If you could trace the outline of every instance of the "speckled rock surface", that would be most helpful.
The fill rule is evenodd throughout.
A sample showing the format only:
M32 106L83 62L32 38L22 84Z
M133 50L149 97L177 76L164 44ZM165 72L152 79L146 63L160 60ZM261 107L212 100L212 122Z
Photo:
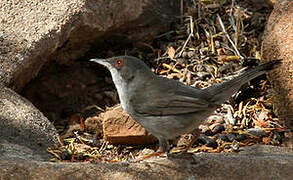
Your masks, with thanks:
M137 162L131 162L107 164L69 163L55 163L17 160L13 162L5 159L0 159L0 179L44 179L48 180L53 179L113 179L113 180L128 179L138 180L143 179L231 179L274 179L291 180L293 177L292 171L293 165L293 153L286 149L269 146L254 146L249 148L245 152L238 154L213 154L201 153L194 155L174 155L168 158L153 158L145 161Z
M269 61L275 59L283 59L283 65L279 68L273 72L269 73L269 78L273 85L274 92L275 94L274 98L275 110L279 117L285 124L289 128L293 129L293 64L293 22L292 18L293 14L293 2L285 0L286 1L278 1L275 5L274 9L267 23L266 30L264 34L264 39L262 47L262 56L265 61Z
M123 40L128 39L133 41L151 37L161 31L164 31L164 27L168 27L171 21L173 21L177 13L176 3L166 0L140 0L136 1L126 0L111 1L99 0L38 0L34 1L26 0L19 0L15 1L3 0L0 3L0 48L1 52L0 61L0 83L10 87L18 91L28 82L37 75L41 67L48 61L56 61L61 64L69 62L80 57L94 45L108 38L121 35Z
M15 158L20 158L28 160L47 160L51 157L46 152L47 147L52 145L57 142L57 132L55 128L42 113L35 108L29 101L24 98L20 96L12 90L4 87L0 87L0 157Z

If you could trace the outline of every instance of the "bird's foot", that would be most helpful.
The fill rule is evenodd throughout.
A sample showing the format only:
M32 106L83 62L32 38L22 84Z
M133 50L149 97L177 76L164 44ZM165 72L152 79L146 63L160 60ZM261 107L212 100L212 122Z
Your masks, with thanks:
M159 151L157 152L156 152L146 155L141 158L143 160L148 159L152 157L156 157L160 156L164 154L164 152Z

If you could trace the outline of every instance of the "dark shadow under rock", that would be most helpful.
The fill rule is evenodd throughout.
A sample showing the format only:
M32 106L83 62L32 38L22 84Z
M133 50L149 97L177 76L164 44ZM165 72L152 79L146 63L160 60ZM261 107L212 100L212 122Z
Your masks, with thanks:
M105 80L105 76L108 72L103 68L94 64L87 62L75 61L70 64L72 65L49 64L41 70L37 78L28 83L21 93L25 97L31 101L35 106L43 112L46 117L56 125L67 125L67 119L70 115L84 111L88 107L94 105L104 108L107 106L112 106L119 101L117 97L115 102L115 93L114 86L110 79L107 83ZM113 97L109 96L112 91Z

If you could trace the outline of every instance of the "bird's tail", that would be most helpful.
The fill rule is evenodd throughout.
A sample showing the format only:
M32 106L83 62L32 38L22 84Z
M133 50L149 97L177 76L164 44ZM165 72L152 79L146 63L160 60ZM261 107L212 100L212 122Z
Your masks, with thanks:
M231 80L218 84L216 84L207 88L206 89L208 93L210 96L210 100L216 104L221 104L231 97L234 93L238 91L242 85L259 76L277 67L279 67L282 62L281 60L274 60L269 62L268 62L252 68L248 67L242 71L239 75Z

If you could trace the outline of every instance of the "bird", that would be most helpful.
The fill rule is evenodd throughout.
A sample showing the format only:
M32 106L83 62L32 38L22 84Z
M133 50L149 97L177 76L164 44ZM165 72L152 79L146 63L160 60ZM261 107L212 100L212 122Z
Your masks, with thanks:
M173 140L183 134L195 132L196 136L199 136L198 126L206 119L222 104L226 101L244 85L251 80L277 67L281 64L281 60L275 60L253 67L246 67L241 70L239 75L230 80L215 84L203 89L189 86L177 80L171 79L156 75L142 60L132 56L117 56L105 59L94 58L89 60L105 66L110 72L119 97L122 108L125 111L137 122L158 139L159 143L159 148L157 152L168 153L170 149L169 140ZM193 142L197 139L195 138Z

